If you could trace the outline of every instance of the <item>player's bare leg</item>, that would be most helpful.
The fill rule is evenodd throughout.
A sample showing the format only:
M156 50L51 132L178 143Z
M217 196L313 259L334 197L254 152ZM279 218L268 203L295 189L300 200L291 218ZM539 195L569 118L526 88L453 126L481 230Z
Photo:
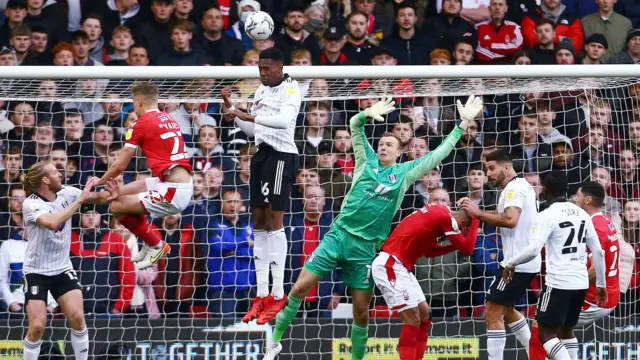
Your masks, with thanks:
M491 301L487 301L485 316L485 320L487 328L487 346L488 358L493 360L497 359L502 360L506 341L505 324L504 325L505 318L505 314L511 310L511 307L505 306Z
M538 330L538 325L536 320L533 320L531 327L531 336L529 346L529 360L543 360L547 359L546 352L544 349L543 344L540 340Z
M360 360L364 358L366 352L366 348L368 337L368 331L369 309L373 294L372 290L367 291L352 289L353 309L353 321L351 330L352 350L352 360Z
M84 360L88 359L89 347L89 342L88 329L86 325L83 309L83 301L82 292L79 290L72 290L58 298L57 301L70 324L71 330L71 339L72 347L74 351L75 359L80 360Z
M518 311L513 307L505 313L505 321L511 331L516 337L519 343L524 347L527 353L528 357L530 352L529 347L531 336L531 331L527 319Z
M44 332L46 328L47 318L47 306L45 302L41 300L29 300L26 309L28 317L28 329L26 337L23 341L23 354L25 360L37 360L39 356Z
M259 317L262 313L264 309L270 294L269 289L270 244L269 240L270 214L267 213L268 209L264 208L253 207L251 212L254 224L254 261L256 272L257 293L248 312L242 319L243 322L248 322Z
M132 257L132 261L136 264L136 268L140 270L153 266L158 260L170 252L170 246L162 241L160 237L153 231L151 225L147 219L147 211L141 203L137 193L131 194L121 195L111 203L110 211L118 220L123 225L144 242L144 246L136 256ZM139 182L134 182L128 190L132 191L138 190ZM125 185L122 190L127 189ZM144 190L146 192L146 184Z
M288 244L284 228L283 222L285 211L280 211L272 210L271 207L265 209L265 216L267 220L269 249L269 261L270 271L273 281L270 295L267 298L263 311L258 318L257 324L265 324L273 320L282 309L286 306L287 296L284 292L284 280L285 266L288 250Z
M272 337L272 341L263 360L273 360L282 351L282 346L280 342L284 333L295 317L299 309L301 303L304 298L315 285L320 281L319 277L303 268L288 297L287 303L284 309L278 314ZM354 315L355 313L355 299L354 301ZM367 317L368 315L368 306L367 308Z
M572 359L568 351L565 347L562 342L557 336L558 328L553 328L544 326L538 323L538 334L539 338L543 345L548 357L553 360L570 360Z
M579 345L576 337L573 330L573 327L569 326L561 326L558 330L557 334L560 339L567 350L572 360L578 360L578 353Z
M406 310L399 313L400 318L403 324L400 336L399 342L400 360L422 360L426 350L429 330L431 323L429 314L430 312L427 302L423 300L417 307Z

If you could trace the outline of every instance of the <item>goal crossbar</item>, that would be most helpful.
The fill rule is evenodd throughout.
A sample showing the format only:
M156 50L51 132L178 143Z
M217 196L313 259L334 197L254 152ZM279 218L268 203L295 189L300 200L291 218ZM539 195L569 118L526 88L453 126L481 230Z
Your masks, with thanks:
M294 78L307 79L364 79L373 77L378 78L421 78L425 79L448 78L458 79L475 78L533 78L560 77L640 77L640 66L631 65L533 65L523 66L519 65L429 66L338 66L286 66L284 70ZM31 67L0 67L0 79L50 79L54 80L67 79L165 79L169 80L188 79L247 79L260 77L256 66L188 66L180 67L162 66L136 67L132 66L118 67L96 66L71 67L33 66Z

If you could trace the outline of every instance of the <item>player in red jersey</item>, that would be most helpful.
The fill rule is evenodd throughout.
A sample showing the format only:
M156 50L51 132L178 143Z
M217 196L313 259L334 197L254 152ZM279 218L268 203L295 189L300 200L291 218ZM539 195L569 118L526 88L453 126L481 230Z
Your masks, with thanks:
M479 222L476 218L471 219L465 211L450 211L448 207L440 204L429 204L405 218L392 233L382 247L381 252L372 264L372 276L376 285L380 290L389 308L398 311L403 324L399 340L400 360L421 360L425 352L430 324L428 304L417 280L411 272L417 260L422 257L436 257L457 250L466 255L471 255L475 246ZM439 242L445 235L451 244L443 245ZM461 230L468 227L467 236L463 235Z
M151 266L172 250L151 228L146 216L162 217L180 213L189 205L193 192L193 184L191 176L191 166L187 156L185 144L178 123L168 114L158 110L158 88L153 82L146 82L136 82L132 87L132 92L135 112L138 118L127 131L125 138L125 145L120 151L117 159L99 181L97 185L102 185L124 172L139 147L146 155L148 164L155 177L130 183L122 187L118 193L112 194L111 212L119 221L124 226L145 243L142 250L132 258L138 269L143 269Z
M596 298L595 269L590 259L587 263L589 270L589 279L590 285L577 325L587 325L610 314L618 304L620 297L619 262L620 245L618 241L618 235L615 226L609 218L601 212L606 193L604 188L597 182L589 181L582 184L578 190L575 199L575 203L590 215L602 248L605 253L605 260L607 272L606 277L607 303L602 306L597 305ZM537 327L535 323L532 327L532 334L530 342L530 360L546 360L546 353L537 335Z

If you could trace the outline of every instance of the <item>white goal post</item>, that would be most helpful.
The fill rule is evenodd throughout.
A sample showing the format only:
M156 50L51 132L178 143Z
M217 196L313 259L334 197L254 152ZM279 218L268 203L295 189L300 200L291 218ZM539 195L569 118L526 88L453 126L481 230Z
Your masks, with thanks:
M450 205L458 198L474 191L481 194L480 202L496 201L497 189L481 184L479 189L471 190L473 173L489 149L512 146L529 130L544 143L548 153L523 158L521 173L531 176L532 184L541 182L539 174L558 166L555 159L563 155L565 171L573 173L569 191L590 178L593 169L604 168L610 191L607 207L628 243L640 244L640 218L625 217L625 206L640 198L640 178L620 179L622 157L629 155L622 170L632 161L636 173L640 160L640 65L482 65L474 66L285 66L284 71L299 82L305 96L299 123L299 141L304 159L300 168L315 174L326 195L328 211L339 212L331 207L350 183L349 171L333 162L331 176L325 178L318 160L320 144L329 141L332 155L336 150L335 131L372 100L385 96L395 97L399 111L384 125L368 125L367 135L375 147L380 135L410 122L411 134L401 138L407 156L417 156L416 143L422 138L430 151L446 133L446 125L456 119L455 99L471 95L484 96L486 109L477 119L476 132L469 135L464 150L455 150L436 171L420 180L403 203L398 220L436 196L435 191L443 188ZM57 116L65 117L65 108L82 109L83 115L109 111L105 103L130 103L130 87L135 80L154 80L158 85L161 104L175 104L178 112L184 103L194 103L222 127L220 110L207 104L221 104L220 90L228 85L236 87L236 101L250 103L259 78L258 68L238 66L136 67L45 67L29 67L0 67L0 99L8 111L0 111L0 120L12 121L17 128L15 103L29 102L36 115L35 132L42 116L53 124ZM87 318L94 354L111 343L123 342L135 360L164 355L169 359L209 356L216 358L260 359L272 327L240 324L241 310L212 315L213 293L207 286L209 260L222 255L213 255L205 237L196 239L200 230L210 234L214 214L206 212L205 228L189 224L200 249L192 255L192 269L199 282L189 297L184 312L174 316L149 319L145 311L124 317L102 316ZM416 266L416 275L436 314L425 359L486 358L486 332L482 315L484 290L500 255L495 229L485 228L472 257L453 255L422 261ZM350 359L349 323L338 314L350 312L348 293L335 284L324 297L336 296L340 303L317 312L303 310L284 337L281 359ZM593 325L577 330L582 360L608 351L607 359L635 359L640 353L639 323L640 299L634 288L624 293L618 310ZM370 320L369 359L395 359L400 326L396 315L385 311L383 299L376 295ZM0 356L18 354L27 322L21 316L1 312L7 307L0 304ZM554 135L538 131L540 124L519 125L525 112L551 114ZM329 121L320 132L306 133L310 126L306 116L319 110L318 102L326 105ZM46 342L68 342L64 322L59 318L49 323L54 327L45 334ZM12 146L21 146L25 155L35 138L17 140L0 126L0 137ZM84 168L92 155L81 152L74 154L80 179L98 170ZM233 168L225 168L216 192L227 186L240 187ZM510 335L505 359L525 359L524 351ZM91 147L95 144L93 121L84 118L85 135L77 141ZM531 317L537 292L533 287L519 309ZM53 143L65 145L67 128L59 123L54 127ZM566 136L572 154L553 152L559 135ZM606 128L592 144L591 121ZM288 226L293 226L293 217L305 211L292 205ZM248 301L252 292L238 289L239 301ZM211 166L198 169L207 183ZM287 269L293 274L303 265L292 262ZM300 191L290 200L304 206ZM232 153L232 165L240 167L238 153ZM626 266L633 268L636 258L625 257ZM124 132L114 128L113 144ZM119 106L122 123L126 123L126 110ZM197 133L193 133L193 148L198 151ZM45 82L55 83L54 89L42 89ZM13 210L0 207L0 218ZM130 176L135 177L145 169L136 168ZM525 145L522 154L532 153ZM6 200L7 194L0 194L0 201ZM637 131L629 124L638 123Z

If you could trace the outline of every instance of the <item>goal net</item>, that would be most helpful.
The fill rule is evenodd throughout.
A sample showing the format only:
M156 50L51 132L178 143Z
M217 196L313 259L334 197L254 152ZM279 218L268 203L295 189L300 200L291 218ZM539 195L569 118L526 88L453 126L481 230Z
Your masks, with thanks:
M133 359L261 359L273 327L241 322L255 293L255 272L252 262L252 225L250 216L248 182L252 141L221 113L220 89L231 86L235 107L249 111L259 82L256 68L137 68L32 68L17 74L14 68L0 68L0 134L3 144L0 217L0 357L19 359L27 324L22 308L24 300L21 267L24 251L21 208L25 195L18 180L31 163L48 158L58 167L67 185L80 187L90 176L101 176L118 155L128 127L136 118L131 102L130 85L137 79L153 79L159 86L161 107L179 122L194 169L194 201L181 215L154 220L154 226L173 249L170 256L151 269L136 273L130 258L142 244L110 217L108 207L83 206L74 220L70 255L82 288L92 354L121 353ZM640 82L636 66L567 66L381 67L290 67L284 70L299 82L304 98L295 134L301 162L284 225L289 243L285 290L289 292L305 261L328 230L349 189L354 165L348 123L351 117L385 96L394 97L397 109L382 122L365 124L365 132L374 149L385 131L398 135L404 152L398 161L412 161L435 149L457 123L456 100L480 94L486 106L462 137L455 150L438 166L409 188L393 224L427 203L439 202L453 207L458 199L468 196L486 210L496 209L500 191L489 182L482 160L490 151L509 147L517 170L539 193L543 177L553 170L565 171L569 180L567 195L573 196L583 181L598 180L607 190L604 212L612 218L621 233L620 276L623 287L620 303L614 312L594 324L576 329L582 359L640 359L640 329L636 316L639 309L635 268L640 239L640 180L638 176L640 149ZM414 270L432 310L433 324L425 359L486 358L485 294L502 258L500 233L493 226L483 225L472 257L454 253L437 258L420 260ZM303 303L298 316L285 336L280 359L350 359L351 297L338 270L322 280ZM371 308L367 359L398 359L397 348L401 325L397 312L389 311L377 290ZM44 340L47 347L72 355L68 327L53 300ZM544 279L538 276L516 308L533 320L538 296ZM126 183L151 176L143 153L138 153L119 181ZM513 336L508 334L505 359L526 359L526 355Z

